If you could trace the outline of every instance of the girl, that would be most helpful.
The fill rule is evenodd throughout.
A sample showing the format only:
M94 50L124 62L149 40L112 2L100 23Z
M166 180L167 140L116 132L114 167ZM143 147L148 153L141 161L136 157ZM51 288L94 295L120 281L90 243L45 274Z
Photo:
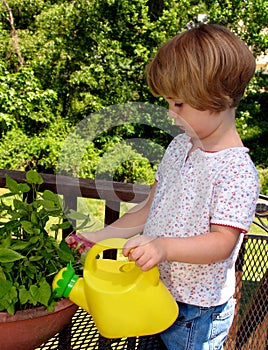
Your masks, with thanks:
M92 243L110 237L120 237L129 238L122 252L145 271L158 264L162 280L179 304L178 320L168 329L160 334L168 350L202 350L223 349L223 344L232 322L234 313L235 263L243 238L243 234L248 231L254 216L255 207L259 192L257 173L248 153L248 149L244 147L235 126L235 109L255 71L255 59L243 42L224 26L203 24L178 35L162 46L147 67L147 77L149 86L154 96L164 96L169 106L169 116L185 132L175 137L168 147L156 174L156 180L146 201L139 204L111 225L97 232L83 233L80 237ZM68 239L69 244L73 243L72 238Z

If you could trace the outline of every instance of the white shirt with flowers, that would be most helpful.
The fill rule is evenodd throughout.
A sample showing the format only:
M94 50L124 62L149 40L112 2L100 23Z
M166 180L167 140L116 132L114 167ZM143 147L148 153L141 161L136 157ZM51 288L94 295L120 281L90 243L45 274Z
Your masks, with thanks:
M194 264L175 262L164 262L159 265L160 275L162 280L171 292L177 301L200 306L207 307L224 304L235 292L235 263L243 238L243 233L247 232L253 220L256 202L259 193L259 189L257 172L245 147L230 148L216 152L206 152L199 148L188 154L192 146L191 139L185 134L181 134L173 139L166 151L157 172L156 177L158 182L153 202L144 230L143 234L158 237L186 237L205 234L210 231L210 225L214 224L237 228L241 231L240 237L230 257L223 261L209 264Z

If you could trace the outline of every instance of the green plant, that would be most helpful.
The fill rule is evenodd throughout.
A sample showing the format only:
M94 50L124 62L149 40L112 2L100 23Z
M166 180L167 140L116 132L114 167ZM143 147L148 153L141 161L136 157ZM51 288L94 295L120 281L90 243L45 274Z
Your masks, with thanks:
M259 167L257 169L259 174L260 192L265 195L268 195L268 168L264 169Z
M65 219L83 219L82 225L87 225L90 216L71 211L65 214L63 198L47 189L42 193L38 191L43 182L43 178L35 170L31 170L26 173L26 183L19 183L6 174L6 184L8 191L0 196L0 213L1 217L0 224L0 310L13 314L17 311L38 306L43 306L52 311L57 301L52 291L51 284L56 273L70 261L75 262L79 261L78 252L70 249L64 240L59 238L60 231L71 226L70 222ZM79 269L79 262L75 266Z

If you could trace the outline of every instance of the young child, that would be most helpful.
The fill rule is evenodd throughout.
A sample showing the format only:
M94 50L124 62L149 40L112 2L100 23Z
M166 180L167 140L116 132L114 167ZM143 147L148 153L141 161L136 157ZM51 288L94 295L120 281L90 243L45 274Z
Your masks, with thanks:
M145 271L158 264L162 280L179 304L179 315L177 321L160 335L168 350L202 350L223 349L223 344L232 322L234 313L235 263L244 233L248 231L254 216L255 207L259 191L257 172L238 134L235 124L235 108L238 104L248 83L255 71L255 59L242 41L226 28L218 25L202 25L179 34L162 46L147 67L147 77L149 86L154 96L164 96L169 106L169 116L184 132L175 137L168 147L156 174L156 180L146 201L139 204L111 225L97 232L82 233L82 237L87 241L94 242L110 237L132 238L127 241L123 253ZM74 243L70 237L69 244ZM142 232L144 234L132 237Z

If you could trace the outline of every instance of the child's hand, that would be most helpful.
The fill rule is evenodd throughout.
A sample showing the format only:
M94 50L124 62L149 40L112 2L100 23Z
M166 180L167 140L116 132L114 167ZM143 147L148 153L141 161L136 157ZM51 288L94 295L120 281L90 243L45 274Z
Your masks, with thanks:
M148 236L140 235L142 236L132 238L132 239L128 240L123 249L123 254L129 258L129 260L135 261L136 265L140 267L141 269L145 271L150 269L166 259L166 253L165 246L163 243L164 238L153 238Z
M76 249L81 254L87 251L94 245L94 243L85 239L81 235L71 234L65 240L68 245L71 249Z

